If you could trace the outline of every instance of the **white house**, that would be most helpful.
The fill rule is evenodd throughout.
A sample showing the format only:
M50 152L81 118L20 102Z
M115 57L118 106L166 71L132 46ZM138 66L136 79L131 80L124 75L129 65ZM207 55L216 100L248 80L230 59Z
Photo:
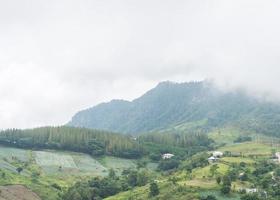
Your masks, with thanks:
M275 155L278 160L279 164L280 162L280 152L276 152Z
M247 193L255 193L259 191L255 188L249 189L247 187L246 192Z
M214 157L219 158L223 156L223 153L219 151L215 151L212 153Z
M170 153L166 153L162 155L162 159L169 159L173 157L174 155Z
M213 156L212 156L208 158L208 161L211 162L215 162L219 159Z

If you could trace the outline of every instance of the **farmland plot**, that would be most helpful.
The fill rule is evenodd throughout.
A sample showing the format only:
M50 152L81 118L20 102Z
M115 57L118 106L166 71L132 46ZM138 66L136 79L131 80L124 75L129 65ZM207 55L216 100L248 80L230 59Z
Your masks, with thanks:
M45 173L50 174L55 174L60 173L58 174L80 173L84 173L99 176L104 176L108 174L108 169L106 168L97 161L90 156L85 154L79 153L70 152L46 151L34 151L36 163L44 170Z
M48 175L58 174L62 175L75 174L81 174L95 176L106 176L110 168L116 170L116 172L121 173L125 169L132 168L136 169L136 164L135 160L126 159L107 156L97 159L94 158L87 154L71 152L67 151L45 150L35 151L15 148L0 146L0 169L5 169L17 173L16 169L16 165L12 165L15 159L24 162L29 161L33 158L38 166ZM25 169L20 173L27 176L32 173ZM152 165L151 168L155 168Z
M103 176L108 174L108 169L102 165L96 160L91 157L91 156L83 154L76 154L71 156L73 157L75 163L80 171L83 172L89 172L98 175Z
M64 168L77 168L77 167L72 157L69 155L55 153L43 151L36 151L35 154L35 159L37 164L41 166L56 166Z
M129 159L120 158L108 156L105 156L101 161L101 163L105 166L110 169L111 168L115 170L116 172L120 173L125 169L136 169L137 166L135 160Z
M21 161L28 161L28 150L27 150L16 148L1 146L0 147L0 158L3 159L5 158L6 159L10 161L14 158L16 158L20 160Z
M3 160L0 160L0 169L5 169L15 173L19 173L17 171L17 167L14 166L7 162ZM24 169L23 170L21 173L21 175L28 176L31 174L30 172Z

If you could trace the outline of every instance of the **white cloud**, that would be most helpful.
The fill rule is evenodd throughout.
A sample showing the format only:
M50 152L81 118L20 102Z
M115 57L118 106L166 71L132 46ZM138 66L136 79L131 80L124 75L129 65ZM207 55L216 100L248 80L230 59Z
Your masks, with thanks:
M230 88L241 87L245 88L253 94L278 99L280 95L277 87L280 83L278 76L280 60L279 54L280 46L280 15L279 10L280 2L275 0L254 0L244 1L240 0L192 1L145 0L141 1L116 0L106 1L71 0L59 1L40 1L36 0L26 1L13 0L0 2L0 128L17 127L28 127L52 124L63 124L78 110L114 98L132 99L140 95L160 81L165 80L187 81L194 79L212 79L222 87Z

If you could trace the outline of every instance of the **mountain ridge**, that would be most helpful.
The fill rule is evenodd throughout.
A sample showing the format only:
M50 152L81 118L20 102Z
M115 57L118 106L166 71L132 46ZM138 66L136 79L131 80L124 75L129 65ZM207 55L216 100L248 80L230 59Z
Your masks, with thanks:
M280 104L263 102L256 98L249 96L245 92L240 90L228 91L223 91L218 88L212 83L208 81L177 83L166 81L160 83L154 88L148 91L141 96L131 101L121 100L113 100L81 111L74 115L71 120L67 125L71 126L102 129L112 131L132 134L136 134L153 131L163 130L171 127L179 123L195 123L204 120L207 122L198 129L206 132L213 128L224 126L230 124L257 132L260 126L265 124L261 129L269 129L263 132L275 135L276 127L279 128L280 116ZM268 119L273 119L272 123Z

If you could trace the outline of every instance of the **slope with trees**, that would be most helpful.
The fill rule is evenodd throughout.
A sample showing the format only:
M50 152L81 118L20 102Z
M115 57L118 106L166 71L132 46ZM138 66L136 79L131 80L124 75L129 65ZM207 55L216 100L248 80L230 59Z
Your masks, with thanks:
M279 136L280 120L280 104L267 102L250 96L243 91L238 90L225 92L220 90L210 82L204 81L202 82L176 83L168 82L163 82L139 98L132 101L114 100L108 103L103 103L91 108L78 112L67 125L71 126L80 127L95 128L133 134L137 134L152 131L167 130L177 132L183 129L185 131L198 131L207 132L213 128L222 127L230 125L241 129L269 135Z

